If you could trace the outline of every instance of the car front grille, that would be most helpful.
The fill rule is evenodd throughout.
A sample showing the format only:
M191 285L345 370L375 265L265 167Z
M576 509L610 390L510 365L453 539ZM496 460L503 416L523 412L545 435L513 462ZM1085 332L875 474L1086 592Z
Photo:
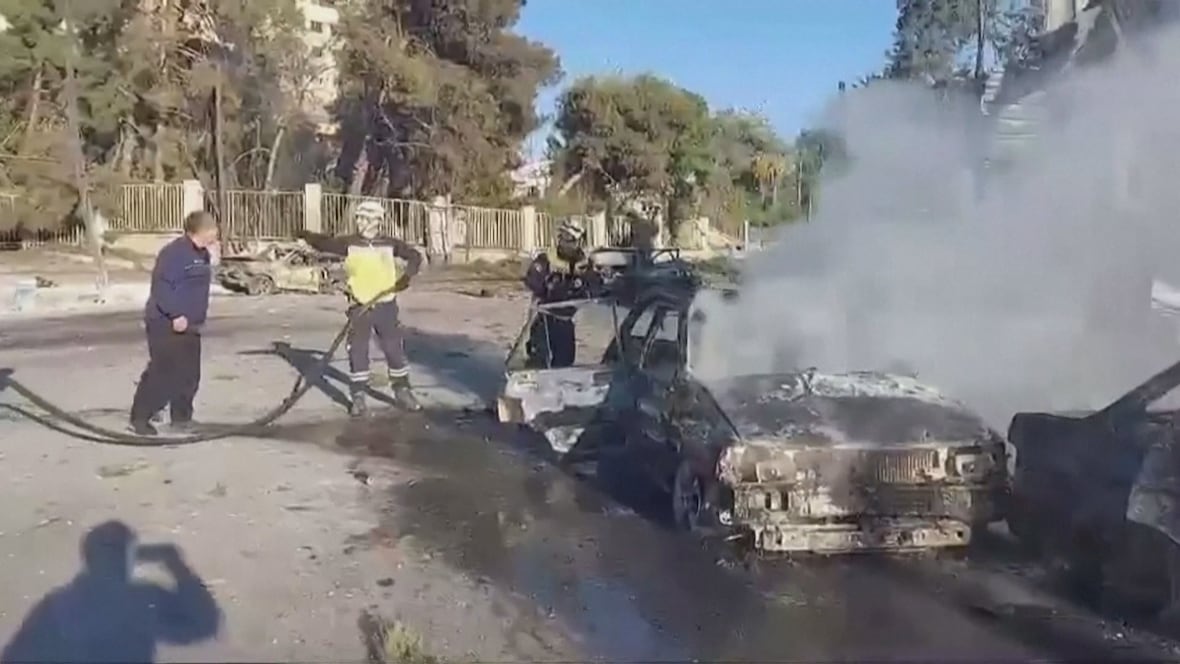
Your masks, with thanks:
M882 450L863 452L863 463L857 465L862 480L884 483L907 483L922 481L938 468L939 458L936 450L919 449L915 450Z

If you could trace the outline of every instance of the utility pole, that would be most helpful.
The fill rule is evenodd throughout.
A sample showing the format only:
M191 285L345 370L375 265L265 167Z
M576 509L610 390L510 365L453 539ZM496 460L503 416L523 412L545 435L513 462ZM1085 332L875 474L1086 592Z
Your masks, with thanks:
M215 182L217 201L217 221L223 232L227 216L227 200L224 161L223 130L223 97L224 53L219 51L216 66L214 88L213 129L215 168Z
M108 283L108 275L103 252L103 229L98 228L90 200L85 158L82 144L77 81L76 76L77 36L73 13L74 0L65 0L62 4L64 22L69 42L65 54L65 76L64 87L70 148L74 184L77 191L79 209L98 274L97 284L99 301L105 301Z
M976 28L976 48L974 68L974 76L976 85L979 90L979 97L982 97L983 92L984 66L984 51L986 43L985 32L986 23L985 18L986 4L985 0L976 0L975 5L977 15Z

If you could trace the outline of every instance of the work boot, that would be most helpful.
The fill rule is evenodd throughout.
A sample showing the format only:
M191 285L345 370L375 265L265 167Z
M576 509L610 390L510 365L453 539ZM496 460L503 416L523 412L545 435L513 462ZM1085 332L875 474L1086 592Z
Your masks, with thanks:
M169 425L169 431L172 432L182 434L190 434L194 433L201 428L200 424L193 420L184 420L182 421L172 421Z
M421 410L422 406L413 393L408 378L404 376L395 377L391 376L390 381L391 392L398 405L407 410L412 411L416 411Z
M138 422L132 421L129 425L130 431L136 435L141 436L156 436L160 434L157 429L150 421L144 422Z
M368 413L368 411L365 394L359 390L351 392L351 401L349 411L350 417L365 417Z

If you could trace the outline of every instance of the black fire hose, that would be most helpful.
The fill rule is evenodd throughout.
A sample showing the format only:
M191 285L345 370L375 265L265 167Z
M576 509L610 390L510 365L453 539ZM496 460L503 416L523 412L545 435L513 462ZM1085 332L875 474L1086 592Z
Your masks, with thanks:
M273 423L292 409L296 404L313 386L307 379L307 375L320 376L326 372L339 347L345 340L356 319L376 306L382 298L401 290L398 285L384 290L350 314L345 324L340 330L318 363L307 372L300 373L287 396L279 404L256 419L243 424L219 427L214 431L180 436L162 435L144 436L118 431L95 425L59 407L11 377L11 371L0 371L0 392L7 387L50 415L81 430L94 434L93 441L109 444L135 446L164 446L183 445L204 442L251 433Z

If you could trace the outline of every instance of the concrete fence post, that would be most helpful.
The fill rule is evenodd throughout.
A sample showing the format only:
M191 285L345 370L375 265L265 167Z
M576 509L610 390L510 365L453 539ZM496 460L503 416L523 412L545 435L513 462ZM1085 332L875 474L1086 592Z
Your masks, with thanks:
M606 213L603 211L586 217L590 227L587 234L591 241L592 246L597 247L602 247L609 246L610 240L607 223Z
M428 261L433 262L436 258L445 257L445 228L449 214L449 202L447 197L441 196L435 196L432 201L427 216L428 225L426 241L426 252Z
M323 192L322 185L318 183L307 183L304 188L304 210L303 229L309 232L318 233L323 233L322 212L322 196Z
M537 248L538 228L538 216L535 207L531 206L523 206L520 211L521 234L520 235L520 251L523 253L530 253Z
M181 214L182 218L193 212L204 210L204 191L201 182L197 180L184 180L182 183L182 189Z

